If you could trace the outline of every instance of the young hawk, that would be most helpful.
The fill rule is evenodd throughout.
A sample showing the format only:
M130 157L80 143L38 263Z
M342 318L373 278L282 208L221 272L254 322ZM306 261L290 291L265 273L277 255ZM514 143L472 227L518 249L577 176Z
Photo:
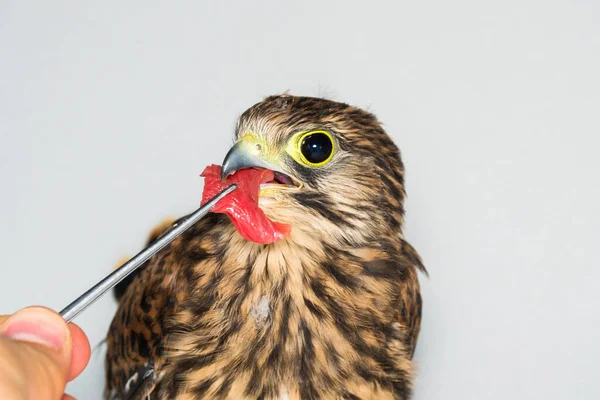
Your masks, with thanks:
M120 399L409 399L413 369L411 360L419 332L422 306L416 269L426 272L419 255L403 237L404 171L399 151L373 114L348 105L323 99L280 95L267 98L241 114L236 127L237 142L223 162L223 177L243 168L268 168L276 172L277 182L261 188L259 206L271 220L292 225L291 235L270 245L260 244L243 239L225 214L209 214L120 285L116 291L119 305L107 337L106 379L108 397ZM150 242L171 226L164 225L153 232Z

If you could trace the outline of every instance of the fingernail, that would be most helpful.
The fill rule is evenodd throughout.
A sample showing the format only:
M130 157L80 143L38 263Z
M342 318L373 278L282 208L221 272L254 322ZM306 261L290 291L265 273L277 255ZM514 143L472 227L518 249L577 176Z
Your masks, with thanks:
M11 339L44 344L59 349L65 344L68 333L68 328L64 320L58 315L47 309L40 307L31 307L20 310L7 319L0 327L0 334Z

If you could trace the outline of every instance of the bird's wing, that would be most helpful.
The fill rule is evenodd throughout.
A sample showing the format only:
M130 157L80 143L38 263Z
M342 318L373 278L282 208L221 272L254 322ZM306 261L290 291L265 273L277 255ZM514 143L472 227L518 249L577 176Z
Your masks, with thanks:
M109 399L145 399L152 391L156 385L163 361L162 356L168 321L177 312L178 306L184 301L186 285L180 272L181 256L181 244L187 234L198 235L200 231L204 232L212 217L208 217L173 242L136 271L132 277L115 291L119 304L107 336L106 377L106 394ZM148 241L152 242L178 221L171 223L163 224L152 232ZM185 254L189 262L198 262L203 255Z
M422 299L417 274L417 269L427 276L427 271L420 256L414 248L406 241L401 238L401 256L402 270L406 275L401 281L400 301L398 313L398 320L404 328L406 337L405 342L411 359L414 353L420 329L422 310Z
M173 270L169 265L169 253L168 249L154 258L136 275L122 295L118 308L108 333L107 340L108 348L106 362L107 372L106 376L108 393L112 393L115 399L130 399L133 393L140 390L140 385L146 387L148 378L152 376L148 371L154 371L161 359L161 344L164 334L166 318L174 312L175 302L171 300L175 297L172 281L176 276Z
M366 275L388 280L399 286L394 292L399 293L393 321L399 323L402 331L400 334L410 357L413 355L420 329L422 302L417 273L417 269L428 275L420 257L414 248L402 238L391 240L381 240L379 244L372 247L355 248L349 252L359 259Z

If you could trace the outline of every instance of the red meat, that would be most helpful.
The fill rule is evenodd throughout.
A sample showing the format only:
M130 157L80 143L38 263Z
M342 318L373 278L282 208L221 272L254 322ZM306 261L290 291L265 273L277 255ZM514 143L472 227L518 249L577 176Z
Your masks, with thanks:
M261 184L273 181L274 175L272 170L250 168L242 169L231 175L224 182L220 180L221 166L217 165L210 165L200 175L205 178L201 204L205 203L227 187L234 183L237 184L237 188L216 204L211 211L215 213L224 213L229 217L240 234L246 239L257 243L270 244L286 237L290 234L291 229L290 225L269 220L258 206L258 197Z

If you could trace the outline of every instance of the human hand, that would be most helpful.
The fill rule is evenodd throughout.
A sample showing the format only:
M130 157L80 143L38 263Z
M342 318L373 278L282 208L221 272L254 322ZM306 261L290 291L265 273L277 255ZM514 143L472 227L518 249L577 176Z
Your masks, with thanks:
M84 332L75 324L67 324L58 313L43 307L28 307L9 315L0 316L0 399L13 400L23 400L27 399L44 400L72 399L72 397L63 394L66 384L78 376L86 366L90 357L90 344Z

